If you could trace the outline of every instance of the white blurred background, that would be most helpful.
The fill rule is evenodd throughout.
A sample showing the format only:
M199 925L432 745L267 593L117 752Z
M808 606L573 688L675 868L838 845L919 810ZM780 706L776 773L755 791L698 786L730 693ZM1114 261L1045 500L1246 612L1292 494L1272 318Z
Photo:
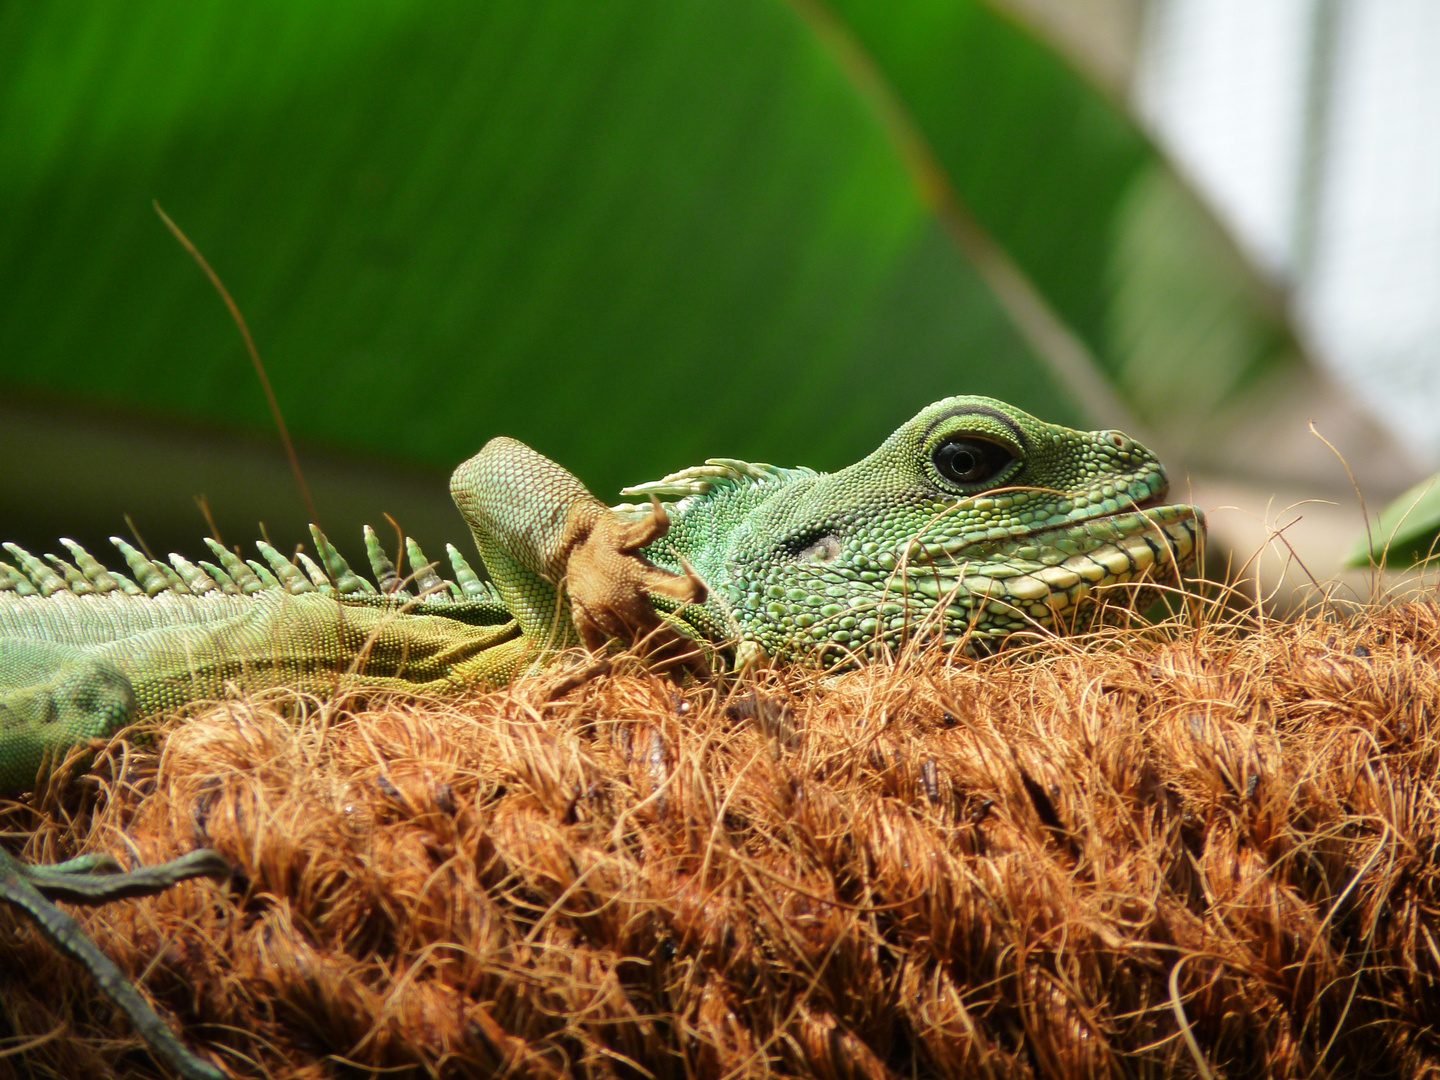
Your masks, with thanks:
M1440 3L1430 0L1152 0L1143 11L1130 93L1140 115L1257 261L1290 288L1295 312L1320 361L1427 465L1440 464Z
M1405 483L1440 466L1440 0L995 0L1044 32L1117 100L1125 101L1244 248L1281 288L1312 353L1342 394L1361 404L1411 457L1393 462ZM1360 520L1353 500L1331 490L1328 503L1311 501L1309 493L1248 490L1242 477L1196 478L1197 501L1223 508L1212 515L1212 529L1239 551L1262 547L1277 527L1295 521L1286 536L1321 579L1338 571ZM1269 579L1290 553L1271 539Z

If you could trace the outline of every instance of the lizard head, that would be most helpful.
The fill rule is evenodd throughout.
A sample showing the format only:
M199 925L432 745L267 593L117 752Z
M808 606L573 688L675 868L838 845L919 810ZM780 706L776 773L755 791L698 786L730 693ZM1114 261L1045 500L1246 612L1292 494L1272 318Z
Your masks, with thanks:
M747 483L719 484L685 511L675 548L695 562L712 586L712 627L724 613L744 641L772 656L824 655L831 663L922 635L984 651L1018 631L1072 631L1093 622L1100 590L1142 612L1156 597L1156 586L1174 582L1194 562L1204 527L1203 513L1191 506L1167 504L1168 479L1155 454L1117 431L1084 432L1052 425L992 398L953 397L927 407L860 462L832 474L764 468ZM708 546L685 542L701 530L709 537Z

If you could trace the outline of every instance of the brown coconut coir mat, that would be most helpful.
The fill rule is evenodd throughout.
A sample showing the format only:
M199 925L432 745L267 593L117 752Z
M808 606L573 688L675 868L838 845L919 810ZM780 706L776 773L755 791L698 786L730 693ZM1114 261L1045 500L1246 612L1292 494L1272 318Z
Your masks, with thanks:
M160 896L78 911L85 926L197 1049L238 1076L649 1077L1425 1076L1440 1069L1440 614L1417 604L1285 623L1112 633L949 666L933 658L831 678L774 672L743 689L677 688L645 673L600 677L556 699L553 677L459 703L374 702L324 705L279 694L229 702L161 729L163 752L118 740L94 769L0 812L13 852L41 861L97 850L152 863L212 845L237 866L232 883L188 882ZM0 911L0 1075L96 1078L165 1075L86 976L8 909Z

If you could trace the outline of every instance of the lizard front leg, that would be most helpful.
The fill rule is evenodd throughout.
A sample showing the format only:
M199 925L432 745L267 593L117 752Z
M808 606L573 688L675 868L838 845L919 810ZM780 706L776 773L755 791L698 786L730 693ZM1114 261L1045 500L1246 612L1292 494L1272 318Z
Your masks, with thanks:
M662 596L684 604L704 602L707 586L692 569L678 575L657 567L638 552L664 535L670 522L657 501L655 515L643 522L622 520L566 469L516 440L497 437L455 471L451 483L452 496L469 525L490 575L527 638L543 651L581 643L594 652L612 637L643 645L653 658L695 667L703 665L697 642L656 611L650 597Z

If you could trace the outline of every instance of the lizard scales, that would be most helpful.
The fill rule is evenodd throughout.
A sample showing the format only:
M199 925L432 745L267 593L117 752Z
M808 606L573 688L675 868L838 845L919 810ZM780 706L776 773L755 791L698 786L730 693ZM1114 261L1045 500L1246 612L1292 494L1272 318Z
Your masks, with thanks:
M1076 630L1094 613L1081 603L1095 591L1136 582L1174 582L1194 560L1205 523L1198 509L1164 502L1169 483L1155 455L1119 432L1080 432L1046 423L993 399L956 396L926 408L859 463L830 474L719 459L625 491L664 507L658 518L647 504L604 505L565 469L515 440L496 439L456 470L451 488L492 580L484 583L454 547L448 549L456 581L443 580L411 541L412 593L367 528L367 546L377 585L354 573L317 529L315 557L287 558L265 543L248 563L211 541L215 562L154 561L117 539L131 574L117 574L68 541L71 557L40 560L10 544L0 567L0 791L31 783L43 754L111 731L128 720L223 696L227 688L288 685L323 694L345 685L390 689L502 684L560 648L657 633L731 647L742 664L762 659L832 664L872 659L917 637L982 651L1023 630Z

